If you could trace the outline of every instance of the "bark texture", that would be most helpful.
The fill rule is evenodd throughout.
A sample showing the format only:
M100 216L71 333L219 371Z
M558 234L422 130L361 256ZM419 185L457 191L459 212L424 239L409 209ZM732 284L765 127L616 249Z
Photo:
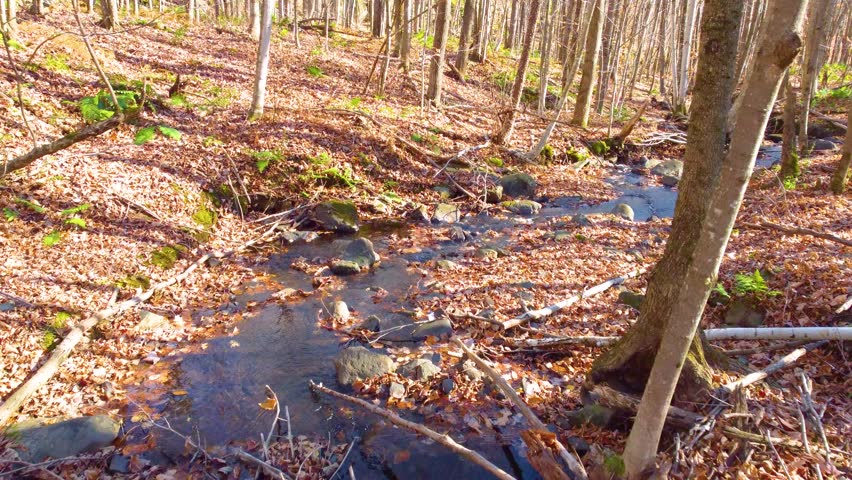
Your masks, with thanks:
M447 36L448 37L450 17L449 12L450 3L449 0L439 0L436 18L436 28L433 45L437 52L434 54L430 63L430 74L427 98L433 102L436 106L440 106L443 81L443 71L445 63Z
M601 48L605 17L604 13L607 7L607 0L595 0L587 36L585 53L579 90L571 123L584 128L588 126L589 113L591 108L592 98L592 90L596 80L599 52Z
M670 235L663 256L653 270L639 319L614 346L597 358L590 373L591 383L608 383L617 388L636 394L643 390L673 307L677 301L684 277L693 260L703 221L706 215L709 199L718 182L725 146L725 129L733 91L738 26L742 8L740 0L711 0L706 3L702 26L701 43L694 90L692 115L689 122L687 147L684 158L684 169ZM682 391L689 396L697 396L711 387L711 374L700 339L694 338L685 364L681 384Z
M847 103L847 129L843 147L843 152L837 168L832 178L831 189L834 194L840 195L845 191L850 165L850 152L852 152L852 99Z
M256 120L262 117L264 109L269 62L270 50L272 16L275 0L263 0L259 43L252 103L248 115L249 120Z

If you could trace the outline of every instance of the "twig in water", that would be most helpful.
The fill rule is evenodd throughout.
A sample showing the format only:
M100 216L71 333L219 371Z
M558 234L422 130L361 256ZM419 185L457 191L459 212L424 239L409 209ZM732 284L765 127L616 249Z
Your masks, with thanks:
M360 437L354 437L351 442L346 451L337 468L327 480L332 480L336 477L343 467L350 453L355 445L358 441Z
M277 478L281 480L292 480L283 471L258 458L253 456L246 452L240 449L236 449L234 452L235 456L239 459L257 466L269 475Z

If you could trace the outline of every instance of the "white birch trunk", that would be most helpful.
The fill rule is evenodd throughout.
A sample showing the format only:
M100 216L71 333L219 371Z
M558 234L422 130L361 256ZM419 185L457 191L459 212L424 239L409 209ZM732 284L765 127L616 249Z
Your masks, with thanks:
M263 114L269 63L271 34L271 18L275 0L263 0L263 5L261 19L262 28L260 30L260 37L256 67L256 73L252 104L249 111L248 116L249 120L257 120L261 118Z

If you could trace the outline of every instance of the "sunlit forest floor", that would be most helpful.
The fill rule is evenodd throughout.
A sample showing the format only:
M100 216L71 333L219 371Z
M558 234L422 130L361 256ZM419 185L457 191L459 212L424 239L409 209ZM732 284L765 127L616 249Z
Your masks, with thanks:
M335 32L326 50L317 32L303 31L301 48L294 47L291 31L274 36L266 114L261 122L245 122L255 65L255 45L244 33L200 25L187 28L168 14L146 25L127 24L129 32L91 37L106 72L116 82L148 81L155 107L142 120L43 159L0 183L0 304L0 396L5 397L35 369L70 326L108 305L118 288L118 300L180 272L205 251L231 248L260 234L267 226L255 221L267 214L333 198L353 199L364 222L404 217L420 203L431 209L443 200L434 187L448 183L437 168L396 140L397 136L445 156L481 143L496 129L496 113L508 103L498 80L515 65L507 55L496 54L471 68L467 82L445 78L445 109L420 109L421 67L419 57L406 77L392 64L385 96L376 96L376 78L364 92L379 41L356 32ZM498 206L484 206L463 196L455 198L465 221L484 214L506 219L482 236L482 242L501 237L498 257L480 256L481 242L460 248L451 268L438 268L437 258L409 262L408 271L422 280L407 294L421 317L437 311L478 313L485 310L501 321L522 314L524 304L542 308L595 284L653 263L662 255L671 218L632 222L612 215L596 216L593 225L582 228L559 216L537 222L519 221ZM127 388L143 383L162 384L156 395L181 395L167 384L169 359L202 349L206 339L239 331L240 320L279 298L270 298L232 314L218 311L199 322L197 312L228 303L252 280L274 282L256 271L279 246L268 246L195 271L181 285L161 291L144 307L168 318L168 329L140 330L139 311L130 311L105 324L63 364L59 374L22 407L20 418L104 413L130 417ZM772 293L758 298L766 326L844 326L852 319L831 313L849 297L852 251L818 238L737 227L721 269L720 282L732 292L736 276L761 270ZM12 52L28 83L24 87L28 118L42 141L75 130L81 123L78 102L102 89L82 41L64 34L33 50L56 32L76 30L72 19L51 15L21 24L21 49ZM561 432L620 452L626 430L568 426L566 415L581 405L580 385L599 349L583 345L551 353L510 353L502 335L473 320L455 320L455 334L476 338L509 382L537 384L524 397L544 420L559 426ZM594 161L578 171L566 153L607 137L608 115L599 115L587 131L560 124L550 143L556 155L540 165L521 162L492 146L463 158L476 169L451 169L455 179L474 192L488 176L519 170L532 174L539 184L538 197L551 201L573 196L592 206L619 196L609 179L617 172L608 160ZM797 366L748 391L750 411L759 413L763 428L800 440L795 402L799 368L811 375L816 399L827 407L823 419L830 444L848 453L852 429L849 405L852 373L844 345L834 344L806 355ZM811 228L852 240L852 195L832 196L827 187L840 152L816 153L806 161L795 189L783 189L772 168L754 174L738 223L772 222ZM480 396L477 381L452 372L456 386L451 395L390 373L362 386L360 395L404 412L429 412L433 423L453 425L466 435L499 416L508 401ZM541 322L536 328L560 335L619 335L637 318L638 310L619 303L614 288ZM5 156L31 148L16 105L14 77L7 71L0 79L0 136ZM434 249L454 234L449 225L428 226L404 220L412 225L380 252L385 259ZM681 158L684 146L667 143L652 147L629 146L620 159L650 187L661 182L640 168L640 158ZM682 125L654 102L631 137L635 142ZM510 148L528 150L547 123L526 105ZM737 441L717 432L699 448L706 470L725 460ZM428 351L440 353L448 364L459 361L451 345L439 340L419 348L388 348L399 364ZM777 464L770 460L735 465L727 474L782 476ZM142 145L133 144L140 127L161 125L181 131L179 141L160 136ZM346 322L334 322L322 313L318 322L348 340L347 331L365 319L356 314ZM298 295L331 297L344 280L334 278ZM706 312L704 326L723 326L726 307L713 304ZM387 385L402 381L409 392L405 402L388 399ZM222 193L249 192L256 200L237 209ZM746 358L754 369L770 364L777 353L759 353ZM183 96L166 96L178 74L185 84ZM308 271L319 271L329 258L305 258ZM780 450L792 471L803 465L790 450ZM645 288L647 275L626 284L637 292ZM754 342L724 342L725 349L749 348ZM739 373L717 371L717 382L723 383ZM367 113L381 122L380 126L346 111ZM646 98L638 93L628 106L634 112ZM617 115L614 133L630 116Z

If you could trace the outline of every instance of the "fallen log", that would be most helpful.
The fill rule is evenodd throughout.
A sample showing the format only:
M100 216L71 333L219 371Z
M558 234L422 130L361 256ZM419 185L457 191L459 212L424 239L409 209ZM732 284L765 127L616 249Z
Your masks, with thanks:
M333 390L316 383L311 380L309 384L312 391L320 392L335 398L341 399L359 406L370 412L386 419L395 425L405 428L424 436L442 445L460 456L477 464L500 480L515 480L513 476L498 467L486 459L480 454L463 446L446 434L441 434L423 425L406 420L394 413L365 401Z
M526 419L534 431L543 432L548 432L547 427L500 374L489 364L479 357L457 337L451 337L451 342L458 346L494 383L501 391L516 407ZM549 441L568 468L572 478L584 480L588 478L588 474L580 461L573 455L554 437ZM536 442L532 445L528 444L531 452L540 447L540 443ZM540 463L530 462L534 465L549 464L544 457ZM546 471L539 471L544 476ZM531 434L530 439L536 436Z
M704 331L704 336L708 341L725 340L825 340L848 341L852 340L852 327L806 327L784 328L766 327L764 328L732 328L710 329Z
M787 226L766 221L762 221L759 223L743 223L739 226L749 228L771 230L778 231L786 235L806 235L827 240L838 243L843 245L852 247L852 240L850 240L827 233L807 228Z
M516 327L532 320L537 320L554 314L581 300L603 292L612 287L623 283L627 280L641 275L646 272L647 268L641 268L620 277L609 280L559 302L555 304L541 309L529 311L519 316L502 323L502 329L505 330Z
M6 424L24 402L28 400L33 393L54 376L63 362L71 353L87 332L103 321L126 311L143 303L159 291L184 280L195 270L211 258L221 259L243 251L261 242L266 241L278 235L275 231L280 222L258 237L232 250L211 252L201 256L181 273L159 283L127 300L104 309L87 318L74 327L55 348L45 363L28 379L6 398L0 407L0 426Z

